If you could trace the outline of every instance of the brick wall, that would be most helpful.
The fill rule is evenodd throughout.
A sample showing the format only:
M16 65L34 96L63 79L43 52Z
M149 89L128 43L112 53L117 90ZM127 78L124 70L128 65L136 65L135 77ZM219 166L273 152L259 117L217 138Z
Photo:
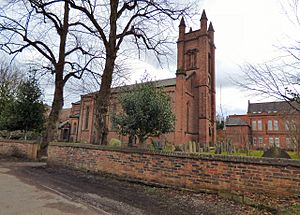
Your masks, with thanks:
M175 153L165 153L124 149L112 149L94 145L61 143L51 143L48 149L48 161L49 165L60 165L81 170L88 170L94 172L104 172L131 179L142 181L198 190L206 189L241 194L254 192L269 195L292 196L296 196L300 195L300 161L292 160L248 157L227 156L221 155L203 155Z
M0 155L5 156L14 156L23 157L35 160L37 157L38 144L32 141L28 141L12 140L0 140Z

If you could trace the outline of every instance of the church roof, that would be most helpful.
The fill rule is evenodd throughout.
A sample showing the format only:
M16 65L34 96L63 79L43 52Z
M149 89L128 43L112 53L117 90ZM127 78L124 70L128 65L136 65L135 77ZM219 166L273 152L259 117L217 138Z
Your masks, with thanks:
M164 87L175 86L176 84L176 78L168 78L170 79L166 79L160 80L147 82L134 84L127 85L116 87L111 88L111 92L114 93L116 93L132 89L134 87L137 85L139 85L147 83L151 83L153 84L157 87ZM94 93L89 93L81 96L91 96L96 94L96 92L92 92Z
M258 114L261 113L295 113L295 108L293 108L293 106L299 109L300 109L300 104L296 102L292 102L289 104L288 102L284 101L279 101L277 102L273 102L255 103L250 103L249 101L248 108L248 113Z
M119 87L112 88L111 91L113 93L117 93L117 92L129 90L134 87L138 85L141 85L147 83L151 83L157 87L160 88L158 87L162 87L175 86L176 84L176 78L172 78L168 79L165 79L156 81L152 81L148 82L134 84L121 86Z
M248 126L248 124L244 121L238 118L232 118L228 117L226 120L226 126Z

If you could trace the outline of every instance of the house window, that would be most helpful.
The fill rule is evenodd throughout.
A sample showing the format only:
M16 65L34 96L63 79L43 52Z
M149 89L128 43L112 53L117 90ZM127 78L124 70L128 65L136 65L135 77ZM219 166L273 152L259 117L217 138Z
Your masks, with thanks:
M255 130L253 131L257 130L257 125L255 120L253 120L252 123L252 130Z
M272 121L273 120L268 120L268 130L271 131L273 130Z
M261 131L262 131L262 120L258 120L257 122L258 126L258 130Z
M256 145L257 141L256 143L256 137L253 137L253 141L252 139L253 143L253 145Z
M280 147L280 140L277 136L275 139L275 146Z
M274 120L274 131L278 131L279 129L278 120Z
M273 137L269 137L269 145L274 145L274 138Z
M88 129L89 119L90 107L88 106L86 107L85 118L84 125L84 129Z
M293 132L297 130L296 124L294 120L290 120L292 121L286 121L285 127L286 129L286 131L292 131Z
M258 142L260 145L263 144L263 137L259 137L258 140Z

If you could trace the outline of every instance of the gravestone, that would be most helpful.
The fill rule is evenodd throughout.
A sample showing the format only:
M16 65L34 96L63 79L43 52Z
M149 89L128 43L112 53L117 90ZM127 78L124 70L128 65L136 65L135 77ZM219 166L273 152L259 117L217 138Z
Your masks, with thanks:
M291 159L290 155L285 151L284 150L279 148L280 147L273 147L264 152L264 155L263 153L262 157L275 158L282 158Z

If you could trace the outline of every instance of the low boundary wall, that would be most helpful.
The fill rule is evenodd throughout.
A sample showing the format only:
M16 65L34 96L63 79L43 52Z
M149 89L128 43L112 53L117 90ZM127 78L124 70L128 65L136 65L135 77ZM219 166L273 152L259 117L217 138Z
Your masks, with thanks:
M274 196L300 196L300 160L294 160L232 156L197 154L172 153L149 151L143 151L136 149L120 149L103 147L95 145L83 144L59 143L51 143L48 148L48 165L58 165L80 170L95 172L102 172L111 174L131 180L136 180L151 183L196 190L214 190L220 192L225 192L242 194L249 193L259 193Z
M38 144L32 141L12 140L0 140L0 155L5 156L9 156L24 157L33 160L37 159Z

